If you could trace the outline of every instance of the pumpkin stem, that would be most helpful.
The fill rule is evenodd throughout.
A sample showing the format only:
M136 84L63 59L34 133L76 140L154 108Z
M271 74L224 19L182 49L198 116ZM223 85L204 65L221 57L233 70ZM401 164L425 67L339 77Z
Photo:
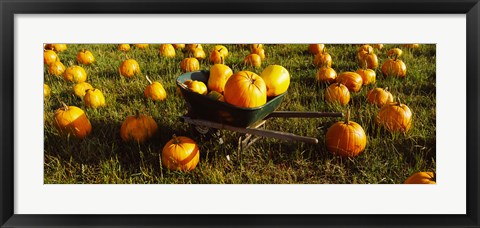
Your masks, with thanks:
M345 120L345 124L349 125L347 124L349 124L350 116L350 109L347 109L346 117Z
M398 57L398 54L394 54L394 61L396 61Z
M224 60L223 56L220 57L221 59L220 63L223 64L224 64Z
M325 46L322 51L322 55L323 54L327 53L327 48Z
M61 104L62 102L63 107L65 110L65 111L69 109L69 108L62 100Z
M140 118L140 114L139 110L136 110L136 112L135 116L137 119Z
M401 104L400 98L398 96L397 98L398 106L402 105Z
M388 87L385 87L384 91L388 91Z
M173 134L172 136L173 142L173 144L180 144L180 141L176 135L177 134Z
M149 75L144 76L146 77L147 81L151 84L153 83L148 76Z

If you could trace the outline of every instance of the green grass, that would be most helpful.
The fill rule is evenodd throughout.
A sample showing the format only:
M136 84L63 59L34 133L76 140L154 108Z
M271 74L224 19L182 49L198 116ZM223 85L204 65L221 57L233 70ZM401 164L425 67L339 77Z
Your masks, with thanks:
M315 145L264 138L240 154L237 149L239 134L229 131L222 131L223 145L214 139L205 139L194 133L188 125L179 121L179 116L186 114L186 103L176 92L175 80L181 73L179 65L184 56L180 50L174 59L162 58L158 53L159 44L151 44L147 50L131 49L127 54L138 61L142 70L142 74L162 83L167 92L167 100L163 102L152 102L144 98L143 91L148 82L143 76L130 79L120 77L118 68L125 55L116 49L115 44L69 44L67 51L59 53L60 60L67 66L76 64L75 56L79 50L86 48L94 54L96 61L93 65L83 66L88 74L87 82L102 90L106 98L106 107L88 110L80 98L75 97L72 90L73 84L48 74L45 67L44 75L45 83L51 87L52 95L44 101L45 122L44 147L44 180L45 184L115 183L156 184L173 183L224 184L228 183L255 184L301 183L314 184L328 183L332 184L384 184L401 183L411 174L418 171L435 171L436 149L436 90L435 86L436 74L435 45L423 45L418 49L405 49L402 58L407 67L407 78L383 78L380 69L376 70L377 84L365 86L357 93L352 93L352 99L347 107L325 103L323 99L324 84L316 82L315 75L317 70L313 64L314 56L307 52L308 44L283 45L265 44L267 58L259 69L244 66L241 61L249 52L248 48L237 45L225 45L230 52L225 64L231 67L233 71L250 70L259 74L269 64L280 64L290 71L291 84L279 110L344 112L348 107L352 112L352 120L360 124L366 132L368 141L365 151L355 158L342 158L333 155L326 150L324 142L327 128L341 118L295 119L272 119L267 122L267 128L318 138L319 144ZM407 134L389 133L374 124L374 120L379 108L366 102L367 91L375 87L388 87L392 94L410 107L413 113L413 127ZM201 153L200 162L194 170L187 173L167 170L161 167L161 150L173 134L191 137L199 145ZM93 126L92 134L83 140L61 136L53 125L53 114L62 102L79 107L85 111ZM126 143L121 140L119 132L123 120L130 115L134 115L137 110L154 117L159 127L158 133L144 144ZM333 67L337 72L354 71L358 68L356 61L356 45L326 45L333 59ZM382 50L375 50L381 65L386 59L386 51L399 45L385 45ZM214 45L203 44L208 58L200 62L202 70L209 70L208 55Z

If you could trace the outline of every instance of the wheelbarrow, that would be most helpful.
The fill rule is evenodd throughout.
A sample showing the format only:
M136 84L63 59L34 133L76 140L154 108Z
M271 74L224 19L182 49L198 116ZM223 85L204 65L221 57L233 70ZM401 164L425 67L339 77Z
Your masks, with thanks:
M245 138L239 137L239 151L246 149L261 137L273 138L282 140L295 141L314 144L318 144L318 139L313 137L302 136L291 133L267 129L264 127L267 120L271 118L309 118L332 117L341 117L344 115L339 112L317 112L311 111L307 112L291 111L276 111L283 100L286 93L281 94L275 97L268 98L266 104L253 108L246 108L240 107L199 94L188 89L184 82L188 80L194 80L201 81L207 85L209 75L209 71L196 71L182 74L176 79L177 86L186 102L188 110L187 114L180 117L180 120L193 126L194 130L203 135L213 134L215 130L227 130L239 133L245 134Z

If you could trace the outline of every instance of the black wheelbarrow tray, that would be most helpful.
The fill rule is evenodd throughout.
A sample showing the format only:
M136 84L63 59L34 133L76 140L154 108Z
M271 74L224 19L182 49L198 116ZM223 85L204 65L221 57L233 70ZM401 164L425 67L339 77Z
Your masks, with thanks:
M259 127L265 124L266 119L274 117L289 118L307 118L330 117L342 117L343 113L315 112L279 111L275 111L280 105L283 100L286 93L284 93L272 98L268 98L267 103L261 106L253 108L245 108L236 106L199 94L188 89L184 82L188 80L194 80L201 81L207 85L209 76L209 71L196 71L182 74L176 80L177 86L186 102L188 110L187 114L181 117L181 120L192 125L208 128L213 128L223 130L229 130L249 135L253 135L284 140L296 141L317 144L319 139L311 137L301 136L295 134L261 128Z

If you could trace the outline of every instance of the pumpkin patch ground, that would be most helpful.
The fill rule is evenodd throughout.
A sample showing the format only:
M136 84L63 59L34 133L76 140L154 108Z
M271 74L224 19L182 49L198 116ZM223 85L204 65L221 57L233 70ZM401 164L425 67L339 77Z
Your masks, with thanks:
M215 44L49 44L44 47L44 184L323 184L382 184L429 183L433 181L411 181L413 176L419 173L427 173L436 178L436 46L431 44ZM239 138L246 135L230 130L218 130L190 126L178 118L187 114L189 107L176 84L177 79L184 72L213 71L213 76L201 86L195 81L185 83L186 88L222 105L240 106L244 109L259 107L280 94L284 98L276 111L306 111L350 113L347 117L297 118L269 118L265 125L266 129L316 138L319 144L313 144L263 137L244 150L239 150ZM228 112L224 118L233 118ZM96 103L91 100L102 100Z

